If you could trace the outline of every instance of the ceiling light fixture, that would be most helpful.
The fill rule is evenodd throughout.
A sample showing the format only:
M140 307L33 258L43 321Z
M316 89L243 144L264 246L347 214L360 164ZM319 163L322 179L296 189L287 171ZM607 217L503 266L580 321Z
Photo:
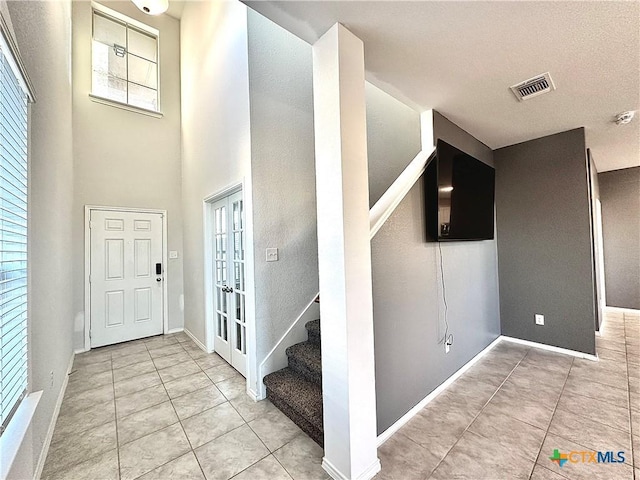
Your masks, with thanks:
M616 116L615 123L618 125L622 125L627 124L631 122L635 115L635 111L628 111L621 113Z
M167 11L168 7L168 0L132 0L133 3L143 12L150 15L159 15Z

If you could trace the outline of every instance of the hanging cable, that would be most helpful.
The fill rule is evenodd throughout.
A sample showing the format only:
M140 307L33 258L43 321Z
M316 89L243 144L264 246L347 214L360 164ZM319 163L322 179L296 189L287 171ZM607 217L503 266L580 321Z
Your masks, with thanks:
M441 242L438 242L441 277L442 287L443 302L445 307L444 316L445 328L445 332L443 338L437 343L445 343L451 345L453 344L453 334L449 334L449 325L447 317L448 311L448 306L446 296L446 287L444 275L443 260Z

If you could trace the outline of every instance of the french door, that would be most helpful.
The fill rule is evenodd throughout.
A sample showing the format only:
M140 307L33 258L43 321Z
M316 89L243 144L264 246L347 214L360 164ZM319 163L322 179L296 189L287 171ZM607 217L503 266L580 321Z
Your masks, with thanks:
M213 230L212 240L213 262L214 334L214 350L245 377L246 375L246 332L245 309L245 275L244 216L242 192L240 191L212 204L213 221L211 223Z

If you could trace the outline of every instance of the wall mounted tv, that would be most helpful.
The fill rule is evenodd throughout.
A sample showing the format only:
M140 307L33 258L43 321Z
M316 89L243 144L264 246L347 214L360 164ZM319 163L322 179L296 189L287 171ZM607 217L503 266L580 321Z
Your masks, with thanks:
M438 138L434 158L432 158L425 171L425 186L427 226L427 238L431 241L485 240L494 238L495 169Z

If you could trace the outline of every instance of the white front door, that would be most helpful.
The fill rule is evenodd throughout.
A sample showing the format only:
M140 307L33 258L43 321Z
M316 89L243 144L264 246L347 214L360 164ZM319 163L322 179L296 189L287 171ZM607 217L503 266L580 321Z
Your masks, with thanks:
M214 323L214 350L245 377L246 375L246 333L245 310L245 268L244 239L244 218L242 192L238 192L216 202L211 205L213 217L212 228L213 273Z
M162 263L163 241L163 218L162 214L103 210L91 210L90 221L90 335L92 348L155 335L163 333L163 267Z

